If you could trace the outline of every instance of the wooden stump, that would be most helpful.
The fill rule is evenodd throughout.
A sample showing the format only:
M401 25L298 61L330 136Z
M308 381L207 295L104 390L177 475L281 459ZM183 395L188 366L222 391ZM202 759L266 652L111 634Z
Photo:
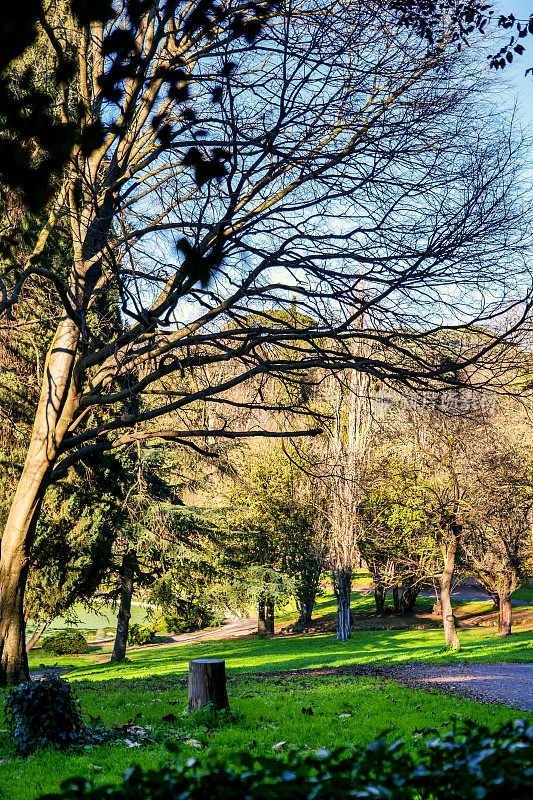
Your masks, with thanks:
M196 659L189 662L189 679L188 712L194 712L208 705L217 710L228 709L229 705L226 687L225 660L207 659Z

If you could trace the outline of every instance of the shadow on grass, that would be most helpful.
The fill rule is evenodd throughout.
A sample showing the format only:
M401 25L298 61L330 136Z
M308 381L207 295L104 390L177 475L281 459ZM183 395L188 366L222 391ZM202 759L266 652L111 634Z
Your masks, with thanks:
M426 662L440 664L468 662L472 663L533 662L532 638L529 632L515 634L507 638L499 638L484 631L465 631L460 633L462 649L453 653L445 650L441 631L356 631L348 642L339 642L331 635L319 635L289 638L207 641L163 648L131 651L127 661L120 664L108 663L75 666L68 676L71 681L97 681L168 676L185 677L188 671L188 660L203 657L225 659L229 673L293 670L334 666L400 664L410 662Z

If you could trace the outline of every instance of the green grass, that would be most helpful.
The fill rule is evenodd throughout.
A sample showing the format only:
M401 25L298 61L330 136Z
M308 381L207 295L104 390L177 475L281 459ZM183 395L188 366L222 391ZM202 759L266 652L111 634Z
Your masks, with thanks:
M171 675L184 676L187 672L189 660L200 656L225 658L228 669L233 672L281 670L356 664L388 664L422 661L441 664L460 662L533 662L532 632L516 632L510 637L498 638L494 629L473 629L460 630L461 650L451 653L443 649L442 630L411 630L355 631L347 642L337 642L332 634L264 639L252 637L243 639L198 642L187 644L128 651L128 660L121 664L97 663L91 654L81 656L45 657L37 653L30 657L30 667L35 668L40 663L47 665L70 666L69 681L88 680L97 681L115 678L143 678L149 675Z
M375 613L375 603L373 591L368 590L352 591L351 610L358 615L367 614ZM332 590L328 587L317 598L313 612L313 618L318 618L324 615L336 613L336 601ZM291 622L297 617L296 606L292 598L283 609L276 614L276 621L283 623ZM431 611L435 602L435 597L417 597L416 611L426 613ZM392 593L387 593L386 606L393 605ZM461 601L453 601L454 605L459 605Z
M525 587L521 587L512 594L512 599L522 602L533 603L533 588Z
M490 706L433 692L407 689L392 682L369 677L337 676L298 676L268 680L246 677L230 682L229 691L232 714L229 719L217 720L212 713L183 717L187 692L173 677L153 678L146 671L143 679L96 684L88 681L77 688L83 708L94 716L100 716L106 725L123 724L131 719L148 730L152 742L131 750L124 742L103 745L74 753L40 752L24 760L14 757L12 747L5 733L0 734L0 795L11 800L32 800L42 793L56 791L63 780L76 774L100 783L116 782L132 762L148 767L157 767L172 758L163 744L168 739L179 742L178 760L183 761L194 754L202 760L215 751L229 763L235 750L247 749L257 753L272 754L274 744L284 741L289 746L319 748L351 743L360 744L370 741L385 731L393 738L404 738L414 748L419 731L426 727L446 728L453 714L473 719L492 728L527 714L500 706ZM201 745L201 751L186 743L186 739L196 739ZM174 713L176 720L165 723L161 717ZM301 711L312 708L312 715Z
M57 790L62 780L77 773L98 783L117 781L132 761L146 767L156 767L172 759L164 744L166 738L180 741L180 760L197 754L202 759L215 750L230 763L232 753L242 748L270 754L275 743L284 741L293 746L328 747L336 744L368 742L385 730L415 746L417 732L428 726L442 727L448 723L452 714L460 714L492 727L525 715L522 711L498 706L494 707L438 693L408 689L388 681L368 677L338 676L301 676L264 678L250 673L365 664L397 664L419 660L439 664L462 662L533 662L533 637L530 632L514 633L511 637L497 638L495 628L459 629L462 648L456 654L444 650L442 630L356 630L348 642L337 642L332 634L264 639L253 637L130 650L127 661L119 665L101 661L110 657L108 652L94 651L82 656L46 657L38 653L29 654L32 668L40 663L72 666L67 677L78 690L84 709L108 725L132 720L149 728L151 742L138 749L128 748L123 741L66 754L55 752L39 753L24 761L15 757L6 733L0 734L0 797L20 800ZM182 715L186 702L185 680L190 658L217 657L226 660L233 717L220 724L207 714L188 718ZM318 601L317 616L335 611L331 594L324 594ZM354 596L354 610L371 609L373 598L357 592ZM185 741L190 738L200 741L202 748L199 752ZM171 724L162 720L170 711L177 716ZM302 708L313 708L313 715L302 713ZM491 605L478 602L471 607ZM434 599L424 598L429 606Z

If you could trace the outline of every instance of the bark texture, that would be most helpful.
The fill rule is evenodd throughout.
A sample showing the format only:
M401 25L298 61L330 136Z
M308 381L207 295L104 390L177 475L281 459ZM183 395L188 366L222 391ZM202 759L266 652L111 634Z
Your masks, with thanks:
M198 659L189 661L189 680L188 709L189 713L194 712L208 705L216 710L229 709L229 704L226 686L225 661L212 659Z
M402 616L409 614L413 614L417 598L419 593L419 589L415 587L409 582L405 582L403 586L401 598L401 612Z
M350 569L343 569L335 572L333 576L334 590L337 602L337 631L336 640L345 641L351 637L351 616L350 612L351 594L351 587L352 573Z
M260 636L264 636L267 634L266 619L266 610L264 601L259 601L258 606L258 631L257 631Z
M299 618L297 622L297 625L300 630L304 630L308 628L312 621L312 614L314 606L314 600L301 600L299 603Z
M374 589L374 593L376 608L376 612L383 615L385 607L386 589L383 584L376 584Z
M266 616L265 601L261 599L257 605L257 633L261 636L266 636L267 632L266 625Z
M399 588L397 584L393 587L393 601L395 613L400 611L400 609Z
M269 634L274 634L275 630L275 614L274 601L268 600L265 605L266 612L265 615L265 620L266 632Z
M506 593L499 596L499 636L507 636L511 634L512 620L512 606L510 594Z
M64 318L59 324L47 356L40 396L29 446L21 475L2 537L0 565L0 685L17 684L29 678L25 641L24 596L31 549L41 505L60 446L77 406L77 395L71 383L71 370L78 340L78 331L70 319Z
M129 621L131 617L131 604L133 592L136 562L135 554L131 551L127 551L123 556L121 565L120 576L120 582L121 586L119 612L118 611L116 636L113 651L111 657L111 661L120 661L125 658L127 645L129 625Z
M440 579L441 585L440 599L442 612L442 619L446 645L455 650L460 649L460 644L455 625L450 595L454 569L458 539L455 535L448 544L441 543L441 551L443 555L444 564L444 568Z

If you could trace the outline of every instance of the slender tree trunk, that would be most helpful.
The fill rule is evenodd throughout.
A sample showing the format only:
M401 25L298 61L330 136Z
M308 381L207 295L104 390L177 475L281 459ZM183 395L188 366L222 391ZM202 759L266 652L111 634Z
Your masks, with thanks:
M385 606L386 590L384 585L380 583L375 585L374 593L376 608L376 612L383 615Z
M352 573L351 569L337 569L333 574L334 590L337 602L337 631L336 640L345 641L351 637L351 618L350 614L351 596L351 585Z
M399 588L397 584L393 586L393 601L395 613L400 611L400 609Z
M512 617L512 607L510 592L506 591L499 596L499 636L506 636L511 635Z
M266 620L266 616L265 601L261 599L258 604L258 634L264 637L267 633Z
M29 677L25 642L24 595L30 556L36 526L42 502L61 443L78 405L78 396L71 382L71 370L78 339L78 331L70 319L64 318L59 324L46 360L42 387L29 446L22 472L2 537L0 565L0 685L18 684Z
M440 598L442 613L443 626L446 645L455 650L460 649L460 644L455 626L450 594L455 564L455 558L458 542L458 537L454 536L449 544L442 543L440 548L443 556L444 566L440 581L441 585Z
M269 634L275 634L275 616L274 601L270 600L267 600L266 605L265 621L266 631Z
M135 553L129 549L123 556L120 572L120 582L121 586L119 612L118 611L116 636L113 651L111 657L111 661L121 661L125 658L128 636L129 622L131 615L131 604L133 592L136 561Z
M26 652L28 653L34 647L41 637L46 631L50 625L53 619L48 619L44 624L37 628L30 639L26 645Z

